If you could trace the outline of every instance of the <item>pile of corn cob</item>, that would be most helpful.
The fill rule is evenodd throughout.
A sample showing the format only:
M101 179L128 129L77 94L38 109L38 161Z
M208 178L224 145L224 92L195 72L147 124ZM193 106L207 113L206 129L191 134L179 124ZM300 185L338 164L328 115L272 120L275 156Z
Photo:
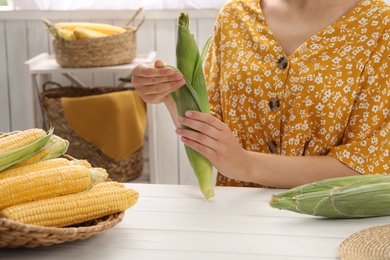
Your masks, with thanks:
M188 110L194 110L206 113L210 113L210 109L209 105L206 85L203 72L203 61L211 41L211 36L207 41L204 46L201 54L200 54L194 37L189 28L189 14L181 13L178 22L178 34L176 50L176 56L177 68L173 66L169 65L166 66L182 73L187 83L171 94L175 102L178 113L181 117ZM214 195L214 191L212 187L212 181L213 167L211 163L202 155L188 146L185 146L186 153L192 168L198 180L200 188L206 199L212 198Z
M112 25L99 23L77 22L60 22L53 25L55 26L50 26L50 22L43 20L46 25L48 25L49 31L55 38L60 38L67 41L105 37L126 32L127 30L122 27Z
M270 205L275 208L292 211L299 213L330 218L359 218L383 216L390 215L390 175L382 174L374 175L361 175L333 178L299 186L273 196L270 201Z
M69 142L53 134L53 128L46 132L41 129L34 128L12 134L7 134L0 137L0 217L5 218L23 223L51 227L66 227L115 213L124 211L136 203L138 199L138 194L135 190L125 188L122 183L107 181L108 175L105 169L91 166L86 160L70 159L61 158L68 148Z

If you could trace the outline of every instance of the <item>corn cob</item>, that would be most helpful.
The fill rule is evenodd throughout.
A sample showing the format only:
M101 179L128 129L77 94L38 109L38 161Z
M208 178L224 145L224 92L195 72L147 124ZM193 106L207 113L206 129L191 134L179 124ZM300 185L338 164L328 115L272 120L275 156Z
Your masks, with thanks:
M71 166L64 166L51 169L51 168L37 171L24 175L12 177L0 180L0 210L6 207L31 201L43 199L67 194L79 192L90 188L97 183L106 179L108 175L104 169L100 168L88 168L78 165Z
M51 159L57 158L64 154L67 150L69 145L69 143L67 140L63 139L56 135L52 134L50 139L41 149L37 154L20 162L13 165L7 169L6 170L12 169L30 164L41 161Z
M76 165L86 165L80 160L70 160L63 158L53 158L55 159L51 159L40 161L35 163L23 165L18 167L11 167L1 172L0 173L0 180L12 177L24 175L37 171L39 171L47 169L53 169L58 167Z
M16 221L27 224L51 227L62 227L69 226L95 219L111 214L124 211L134 205L137 201L139 196L138 192L132 189L126 189L123 185L119 185L115 182L99 183L90 190L68 195L51 198L13 206L3 209L0 213L0 217L4 217Z
M11 135L4 137L0 139L0 171L1 171L11 166L27 159L39 153L41 148L49 141L53 133L53 127L46 133L40 129L36 129L32 130L30 129Z
M49 154L49 150L43 149L41 149L38 153L31 157L27 158L27 159L13 165L6 169L1 172L0 173L0 174L5 171L16 168L31 164L35 163L39 161L45 156Z
M84 39L97 38L106 37L110 35L103 33L93 30L91 30L83 28L75 28L73 32L73 35L74 33L76 39Z
M76 40L77 39L73 32L74 31L69 30L65 28L59 28L56 33L59 34L57 35L63 39L63 40L68 41Z
M390 175L379 175L362 175L334 178L299 186L282 193L273 196L270 201L270 205L275 208L293 211L299 213L330 218L355 218L370 217L390 215Z
M177 110L179 115L183 115L188 110L194 110L206 113L210 113L210 109L208 99L206 85L203 72L203 60L210 43L211 37L208 40L205 45L201 54L200 54L194 38L189 28L189 18L187 14L181 13L178 23L178 35L176 51L177 68L169 65L166 66L182 73L187 83L172 93L172 96L175 101ZM211 163L202 155L188 146L185 146L186 153L193 171L197 178L201 190L206 199L212 198L214 195L214 191L212 187L212 173L213 167Z
M121 33L126 32L126 29L122 27L105 24L99 23L78 22L59 22L61 23L57 23L53 26L58 30L61 29L65 29L73 32L76 28L79 28L91 30L107 35L109 35Z
M45 131L41 129L33 128L34 129L29 129L13 134L7 136L0 139L0 153L4 153L12 151L32 143L46 135Z
M106 182L101 182L96 184L93 188L94 189L101 189L118 188L125 188L125 187L124 183L115 181L104 181Z

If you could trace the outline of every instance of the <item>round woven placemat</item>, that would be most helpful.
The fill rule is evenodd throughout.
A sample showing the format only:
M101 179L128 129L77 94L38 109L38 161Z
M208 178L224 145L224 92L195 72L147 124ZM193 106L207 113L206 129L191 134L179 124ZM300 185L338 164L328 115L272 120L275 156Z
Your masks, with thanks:
M390 225L385 225L381 226L377 226L365 229L360 231L353 234L341 243L339 248L340 256L342 260L372 260L376 259L381 260L390 259Z

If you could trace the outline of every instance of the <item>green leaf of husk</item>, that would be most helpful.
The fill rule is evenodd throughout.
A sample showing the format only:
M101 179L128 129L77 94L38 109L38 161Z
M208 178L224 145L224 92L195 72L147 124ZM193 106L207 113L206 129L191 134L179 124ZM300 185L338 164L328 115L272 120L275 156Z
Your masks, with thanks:
M375 180L381 175L354 175L356 176L351 176L332 178L327 179L306 184L297 186L274 196L279 197L291 197L303 194L319 191L325 190L329 190L335 187L343 187L349 185L357 184L371 180Z
M41 150L45 149L49 150L49 153L40 159L40 161L57 158L63 155L67 150L69 146L69 141L53 134L52 135L50 139L44 146Z
M390 215L390 175L376 174L378 175L359 175L348 177L344 177L334 178L296 187L288 191L273 196L270 204L274 207L306 214L330 218L358 218L384 216Z
M370 183L358 185L346 188L340 188L333 192L331 196L333 206L338 212L351 218L373 217L390 215L390 183L388 182L389 176L383 177L384 183L380 180L376 183Z
M181 96L188 97L186 96L190 94L196 103L198 105L194 108L191 108L191 110L201 111L201 108L199 98L197 93L185 76L184 77L184 78L186 82L187 83L180 88L176 90L171 94L174 99L175 102L178 103L180 99ZM181 71L177 68L171 65L165 65L165 67L173 69L175 71L176 71L180 72ZM179 115L184 115L185 111L190 110L188 109L184 111L179 111Z
M270 206L274 208L292 211L299 213L301 213L300 211L296 209L296 203L295 198L291 197L280 197L272 196L271 200L269 202Z

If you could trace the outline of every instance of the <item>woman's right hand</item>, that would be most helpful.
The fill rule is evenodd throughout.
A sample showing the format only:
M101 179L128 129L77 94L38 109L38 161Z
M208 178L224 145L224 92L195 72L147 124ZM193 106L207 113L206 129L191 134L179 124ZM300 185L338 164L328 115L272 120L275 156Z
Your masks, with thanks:
M132 74L132 83L135 87L138 94L146 103L152 104L156 104L161 103L167 101L171 98L171 93L185 84L185 81L183 76L180 72L176 72L172 69L164 67L164 62L161 60L156 60L154 65L139 64L133 69Z

